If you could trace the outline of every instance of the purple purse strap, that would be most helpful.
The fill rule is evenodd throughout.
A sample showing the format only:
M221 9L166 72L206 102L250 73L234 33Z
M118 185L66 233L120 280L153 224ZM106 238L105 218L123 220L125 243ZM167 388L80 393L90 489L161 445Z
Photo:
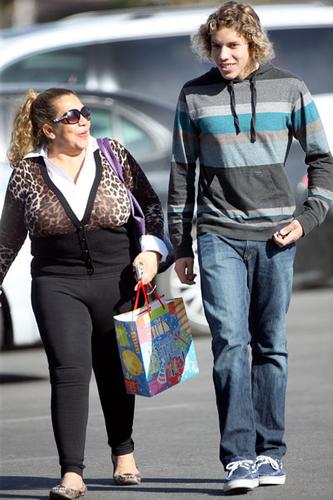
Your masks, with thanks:
M145 227L145 220L143 212L139 203L131 191L127 187L124 179L122 167L113 152L108 138L98 138L97 143L99 148L109 163L111 167L126 188L130 203L136 238L137 238L137 245L140 252L140 236L144 235L146 234ZM169 253L165 262L160 263L158 272L163 272L173 264L174 260L174 251L171 243L168 237L164 237L163 241L166 245Z
M125 184L124 178L123 176L123 172L119 162L115 156L112 149L110 144L108 138L104 137L106 138L98 138L97 141L98 146L109 163L117 175L124 184Z
M98 146L114 171L118 177L126 187L131 206L132 215L135 221L136 227L141 236L145 234L145 221L143 212L139 203L136 199L131 190L127 188L124 178L122 168L119 162L113 152L108 138L98 138L97 141Z

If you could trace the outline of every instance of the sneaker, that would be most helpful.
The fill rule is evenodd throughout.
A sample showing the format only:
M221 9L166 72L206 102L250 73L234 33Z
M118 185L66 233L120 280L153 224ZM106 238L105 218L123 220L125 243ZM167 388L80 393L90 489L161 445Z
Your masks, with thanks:
M261 455L257 457L255 464L259 475L259 485L281 485L285 483L286 477L285 471L283 470L283 466L281 460L271 458L270 456Z
M256 488L259 484L258 473L254 461L250 460L236 460L227 464L226 468L227 474L224 481L224 492L235 492L235 490L243 490L247 491Z

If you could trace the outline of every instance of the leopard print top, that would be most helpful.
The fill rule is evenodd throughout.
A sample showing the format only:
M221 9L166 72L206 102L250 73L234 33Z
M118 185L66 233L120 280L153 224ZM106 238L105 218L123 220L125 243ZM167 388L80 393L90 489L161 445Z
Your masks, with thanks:
M8 184L0 226L0 284L21 247L28 232L31 237L47 238L51 236L65 235L76 232L77 229L72 219L67 214L57 194L57 189L49 178L42 157L22 159L15 167ZM95 185L95 198L89 201L91 208L90 212L86 210L85 231L123 226L129 219L131 211L126 189L99 149L95 153L95 162L101 166L101 173L99 183L96 174ZM145 215L146 233L156 236L162 239L164 222L163 213L160 202L145 175L137 163L127 150L117 140L110 140L111 146L122 167L126 186L131 190L138 201Z

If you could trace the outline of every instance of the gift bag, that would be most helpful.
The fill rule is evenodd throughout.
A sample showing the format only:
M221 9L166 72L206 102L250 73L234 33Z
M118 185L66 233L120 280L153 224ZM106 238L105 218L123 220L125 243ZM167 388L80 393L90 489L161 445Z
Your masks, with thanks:
M147 293L143 285L139 283L137 297L142 288L147 302L143 307L138 308L134 305L134 310L114 317L117 340L126 387L128 393L151 397L169 388L190 378L199 373L194 345L184 305L182 298L168 299L157 297L153 302L148 303Z

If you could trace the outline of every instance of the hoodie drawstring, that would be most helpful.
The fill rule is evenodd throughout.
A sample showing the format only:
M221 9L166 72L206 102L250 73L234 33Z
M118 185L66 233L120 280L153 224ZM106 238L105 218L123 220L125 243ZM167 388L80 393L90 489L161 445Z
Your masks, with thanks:
M236 131L237 136L240 132L239 116L237 115L235 98L234 88L234 84L232 80L228 83L228 90L230 94L230 99L231 109L233 116L234 120L234 124Z
M251 143L252 143L256 142L256 113L257 97L256 82L256 78L255 74L250 78L251 98L251 109L252 113L251 124Z
M251 110L252 114L251 121L251 128L250 132L251 136L251 143L256 142L256 110L257 100L256 81L255 74L253 74L250 79L251 101ZM236 103L234 89L234 84L233 80L230 80L227 87L230 94L230 101L231 109L234 121L235 130L237 135L240 133L240 129L239 118L236 109Z

